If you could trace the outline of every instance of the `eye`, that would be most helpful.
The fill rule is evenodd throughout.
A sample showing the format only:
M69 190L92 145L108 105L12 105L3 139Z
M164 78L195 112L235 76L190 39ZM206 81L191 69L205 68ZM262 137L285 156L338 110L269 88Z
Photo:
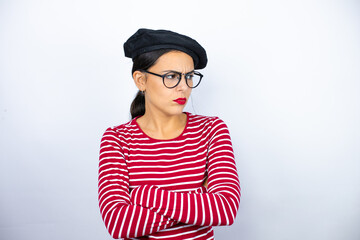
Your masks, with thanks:
M179 78L179 74L171 72L171 73L166 74L165 77L166 79L171 80L178 80Z
M192 74L190 74L186 75L187 80L193 80L194 76L193 72Z

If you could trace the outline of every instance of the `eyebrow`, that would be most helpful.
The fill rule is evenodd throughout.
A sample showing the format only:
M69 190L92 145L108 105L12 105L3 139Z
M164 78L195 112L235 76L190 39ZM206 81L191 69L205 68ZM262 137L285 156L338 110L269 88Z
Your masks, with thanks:
M173 72L182 74L183 73L178 71L172 70L165 70L161 72L165 74L168 73ZM195 69L191 71L184 74L186 74L191 73L195 71Z

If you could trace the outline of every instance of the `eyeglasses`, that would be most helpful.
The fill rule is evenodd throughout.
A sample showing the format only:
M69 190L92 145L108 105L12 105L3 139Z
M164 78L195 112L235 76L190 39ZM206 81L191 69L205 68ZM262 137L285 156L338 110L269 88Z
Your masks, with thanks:
M185 77L185 81L188 87L191 88L196 88L200 83L203 76L202 74L196 71L192 71L188 73L182 73L174 71L171 71L166 73L162 75L151 72L146 70L141 70L144 72L160 77L163 79L163 84L168 88L175 88L180 82L183 74Z

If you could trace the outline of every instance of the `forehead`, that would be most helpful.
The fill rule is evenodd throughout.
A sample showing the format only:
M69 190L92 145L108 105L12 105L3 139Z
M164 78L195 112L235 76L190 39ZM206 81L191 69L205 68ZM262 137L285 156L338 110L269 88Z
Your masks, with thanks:
M159 58L156 62L150 69L164 71L168 70L172 70L181 72L185 72L194 70L194 64L193 60L191 56L183 52L179 51L173 51L166 53Z

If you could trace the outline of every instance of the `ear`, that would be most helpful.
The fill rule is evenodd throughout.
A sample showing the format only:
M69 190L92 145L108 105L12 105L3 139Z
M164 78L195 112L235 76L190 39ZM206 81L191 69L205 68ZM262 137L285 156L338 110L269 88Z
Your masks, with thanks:
M133 74L133 78L134 82L140 91L145 91L146 89L146 78L145 73L144 73L140 71L135 71Z

